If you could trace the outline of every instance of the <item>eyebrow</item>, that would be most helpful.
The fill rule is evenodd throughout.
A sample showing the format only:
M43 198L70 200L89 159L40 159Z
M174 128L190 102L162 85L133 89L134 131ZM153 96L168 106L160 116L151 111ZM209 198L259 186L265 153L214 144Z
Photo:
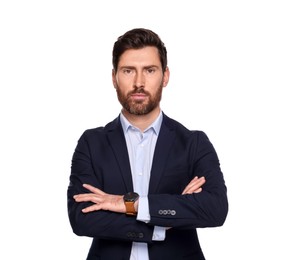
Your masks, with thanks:
M143 66L143 70L144 69L156 68L159 69L160 67L156 65L146 65L148 66ZM121 66L120 69L136 69L136 67L135 66L131 66L125 65L126 66Z

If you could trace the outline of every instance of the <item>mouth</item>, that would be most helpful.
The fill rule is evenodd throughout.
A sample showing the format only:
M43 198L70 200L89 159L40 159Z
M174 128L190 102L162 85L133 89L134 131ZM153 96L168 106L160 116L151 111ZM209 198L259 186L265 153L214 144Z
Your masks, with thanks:
M134 93L129 96L134 100L141 101L145 99L146 99L147 95L143 93Z

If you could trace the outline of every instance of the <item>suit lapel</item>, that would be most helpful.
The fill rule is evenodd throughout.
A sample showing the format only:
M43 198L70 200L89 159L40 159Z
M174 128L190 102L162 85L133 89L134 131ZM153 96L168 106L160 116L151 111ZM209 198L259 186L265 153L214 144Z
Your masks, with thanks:
M150 181L149 186L149 194L155 193L155 192L160 182L167 160L168 154L175 139L175 132L170 119L164 115L162 124L157 142L153 158ZM119 117L106 127L108 139L113 151L121 172L124 182L127 191L133 191L133 186L132 177L129 159L127 147L125 139Z
M122 128L120 122L119 117L111 123L108 128L109 129L107 134L109 142L113 150L116 159L120 168L121 173L123 177L125 187L126 187L127 192L132 191L133 191L133 185L131 171L126 142L124 137Z
M149 194L155 193L156 190L160 182L167 160L168 154L175 139L175 132L173 128L168 126L169 124L169 120L165 115L164 117L157 142L154 154L153 159L151 174L149 186Z

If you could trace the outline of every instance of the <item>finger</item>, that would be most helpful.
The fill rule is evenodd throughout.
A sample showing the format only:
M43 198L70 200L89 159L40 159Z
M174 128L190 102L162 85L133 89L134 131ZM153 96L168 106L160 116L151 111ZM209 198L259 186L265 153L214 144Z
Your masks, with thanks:
M202 190L202 188L199 188L195 190L193 189L194 190L189 190L184 193L183 195L187 194L200 193Z
M197 184L199 184L201 183L201 177L199 180L197 176L190 181L190 182L185 188L183 192L183 193L187 193L185 192L189 191L195 187L196 189L196 185L198 185L199 188L201 186Z
M98 195L91 193L88 193L84 194L79 194L72 197L74 198L76 202L88 202L99 203L101 199Z
M198 192L199 192L202 190L198 191L198 189L205 183L205 179L204 177L200 177L202 178L192 180L187 186L184 190L182 194L189 194L193 193L197 191Z
M89 184L83 184L83 187L87 189L93 193L103 195L105 194L103 191Z
M195 191L192 193L200 193L202 190L202 188L200 188Z
M193 180L190 186L191 187L197 187L195 186L199 187L202 186L205 182L205 177L201 177L196 180L194 182Z
M100 210L101 208L101 206L97 204L90 206L83 209L82 210L83 213L87 213Z
M183 195L190 187L191 186L192 186L194 182L199 178L197 176L193 178L188 185L187 185L182 193Z
M183 195L187 194L200 193L202 190L202 188L197 188L199 189L194 190L196 189L189 190L184 193L183 194Z

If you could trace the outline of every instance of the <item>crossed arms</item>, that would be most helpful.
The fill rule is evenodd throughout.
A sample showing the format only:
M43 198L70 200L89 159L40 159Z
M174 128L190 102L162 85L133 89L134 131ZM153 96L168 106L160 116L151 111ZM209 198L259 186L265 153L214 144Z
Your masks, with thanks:
M115 195L106 193L99 189L91 185L87 184L83 184L83 187L90 191L89 193L85 193L74 195L74 200L77 202L92 202L93 205L83 208L82 211L84 213L88 213L94 211L104 210L109 211L120 213L125 213L126 210L123 199L123 195ZM205 182L205 177L198 178L197 176L187 185L182 193L183 195L185 194L198 193L202 191L202 186ZM137 212L139 200L135 204L135 208Z

